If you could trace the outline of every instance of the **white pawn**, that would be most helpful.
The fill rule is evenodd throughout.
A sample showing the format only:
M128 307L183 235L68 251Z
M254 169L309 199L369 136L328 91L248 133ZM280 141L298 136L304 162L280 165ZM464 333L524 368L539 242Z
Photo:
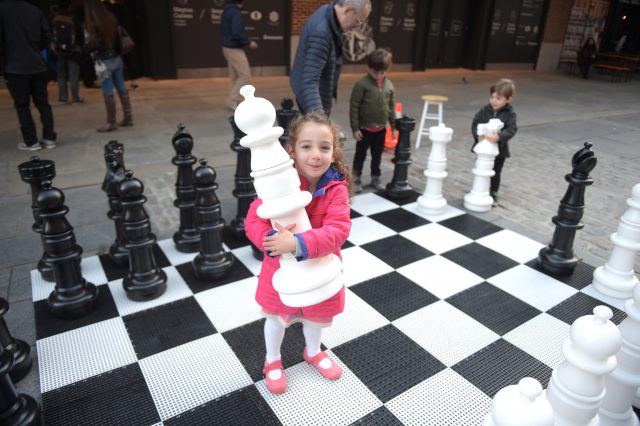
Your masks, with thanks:
M573 323L570 329L570 337L563 344L563 351L565 359L553 372L547 391L547 398L554 411L556 426L598 426L598 410L605 394L604 380L606 375L615 369L616 365L615 355L621 345L621 336L617 327L609 320L613 315L611 309L603 305L594 307L594 315L586 315L579 318Z
M437 126L430 127L429 132L429 138L432 142L432 147L428 158L427 169L423 172L427 179L424 194L417 199L418 206L418 210L423 213L429 215L437 215L443 213L446 209L447 203L442 194L442 189L443 181L447 176L446 168L447 164L446 151L446 146L452 139L453 130L442 123Z
M500 390L495 396L492 402L491 411L486 417L483 426L554 426L554 415L551 407L545 397L541 384L535 379L529 377L525 377L519 381L517 385L508 386Z
M480 140L473 149L477 156L475 166L472 171L475 176L470 192L464 195L464 207L471 211L480 212L485 212L490 210L493 203L493 199L489 193L491 177L495 175L493 168L495 158L499 152L498 144L487 141L484 137L498 132L504 125L502 121L498 119L492 119L487 123L482 123L477 125L477 133Z
M272 224L278 223L284 227L295 224L292 232L300 233L312 228L305 209L312 197L308 191L301 191L299 175L293 165L293 161L281 145L279 139L283 132L282 127L273 127L276 115L274 106L267 99L254 97L255 87L246 84L239 90L245 99L235 110L234 117L237 127L246 134L240 141L241 146L251 149L251 165L256 193L263 203L257 208L257 216L270 220ZM298 262L292 254L287 253L280 256L280 267L273 276L273 285L285 305L293 307L301 307L313 305L328 299L340 291L344 284L342 273L342 261L334 254Z
M624 299L630 298L634 287L638 282L638 278L634 275L634 261L636 253L640 250L640 183L632 187L631 198L627 199L628 209L621 218L616 232L611 235L611 241L615 244L607 263L594 271L593 282L594 288L604 294L615 298Z
M639 426L640 422L632 409L632 404L636 395L636 391L640 385L640 284L636 284L633 293L633 298L626 301L625 310L627 317L618 327L622 336L622 347L616 355L617 361L617 367L605 380L606 393L599 411L600 426Z

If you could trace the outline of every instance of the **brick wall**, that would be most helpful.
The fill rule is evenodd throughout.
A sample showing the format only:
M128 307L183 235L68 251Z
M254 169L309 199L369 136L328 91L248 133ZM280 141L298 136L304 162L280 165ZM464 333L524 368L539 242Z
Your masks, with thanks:
M550 0L547 13L545 28L543 36L543 42L550 43L561 43L563 42L574 0Z
M292 35L299 35L305 23L310 15L320 6L329 2L326 0L292 0Z

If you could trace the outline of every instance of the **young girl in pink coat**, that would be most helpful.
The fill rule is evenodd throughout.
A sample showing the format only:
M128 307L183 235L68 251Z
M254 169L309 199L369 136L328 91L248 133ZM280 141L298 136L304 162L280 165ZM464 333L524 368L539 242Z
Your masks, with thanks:
M280 267L279 258L282 253L295 253L298 261L334 254L341 258L340 249L348 237L351 225L349 200L350 196L350 172L344 160L338 137L339 130L324 114L311 113L297 117L290 125L288 142L285 147L289 153L300 176L301 190L308 191L312 194L312 201L305 207L313 229L295 234L291 232L295 224L286 228L275 223L277 234L273 229L269 220L258 217L256 211L263 201L257 198L250 206L245 222L246 234L253 244L266 252L259 277L256 298L266 318L264 332L266 351L264 370L266 386L273 393L283 393L287 387L280 351L286 328L297 321L302 323L306 346L303 355L304 359L313 366L328 380L337 380L342 373L341 367L324 352L320 351L322 328L331 325L333 317L344 310L344 287L333 297L316 305L300 308L285 306L273 287L272 278L276 270Z

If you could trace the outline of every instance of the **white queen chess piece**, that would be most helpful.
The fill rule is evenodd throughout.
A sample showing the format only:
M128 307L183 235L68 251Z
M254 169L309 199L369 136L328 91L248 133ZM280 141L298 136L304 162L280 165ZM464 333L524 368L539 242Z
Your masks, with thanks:
M427 179L424 194L417 199L418 206L418 210L423 213L429 215L437 215L442 213L446 210L447 202L442 193L443 180L447 177L446 167L447 165L446 150L446 146L452 139L453 130L443 124L429 128L429 138L432 142L432 147L428 158L427 169L423 172Z
M498 119L492 119L487 123L482 123L477 125L477 134L480 139L473 150L477 155L475 166L472 171L475 176L470 192L464 195L464 207L471 211L480 212L486 212L490 210L493 203L493 199L489 193L490 185L490 178L496 174L493 169L495 157L499 154L498 145L485 139L484 136L494 134L504 127L504 123Z
M269 219L273 226L276 222L285 227L295 223L294 233L302 233L312 228L305 209L312 197L309 192L300 190L300 179L291 159L278 140L284 131L281 127L273 126L276 116L275 108L268 100L254 96L255 88L250 85L244 85L239 92L246 99L239 104L234 114L236 124L246 135L240 141L241 146L251 149L251 174L258 197L264 202L257 210L257 215L264 219ZM282 254L280 258L280 267L273 276L273 285L285 305L293 307L303 307L313 305L328 299L338 293L343 286L342 263L334 253L323 257L297 261L293 254Z

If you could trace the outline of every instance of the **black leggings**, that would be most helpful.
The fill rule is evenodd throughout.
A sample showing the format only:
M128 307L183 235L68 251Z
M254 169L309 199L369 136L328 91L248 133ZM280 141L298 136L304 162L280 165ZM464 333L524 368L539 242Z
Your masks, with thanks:
M494 167L493 169L495 172L494 176L491 177L490 190L491 195L498 192L500 184L501 176L501 171L503 167L506 157L500 155L495 157L494 163Z
M361 175L368 148L370 148L371 152L371 176L381 176L381 171L380 167L382 154L384 146L386 130L384 129L375 132L371 132L364 129L360 129L363 135L361 140L356 142L356 150L353 162L353 173L356 177Z

